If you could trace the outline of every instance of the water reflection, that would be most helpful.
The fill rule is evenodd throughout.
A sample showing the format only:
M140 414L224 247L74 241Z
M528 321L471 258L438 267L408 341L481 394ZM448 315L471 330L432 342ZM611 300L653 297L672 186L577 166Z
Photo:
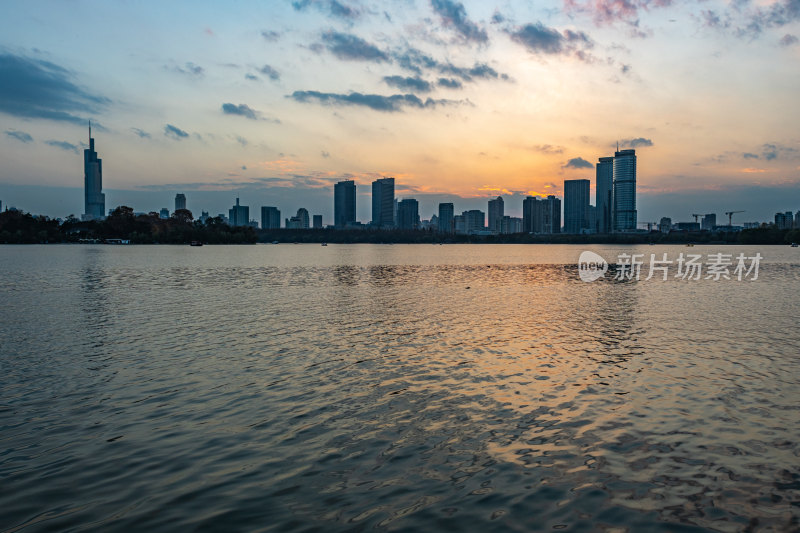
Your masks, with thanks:
M524 260L528 247L364 247L319 257L319 247L260 247L239 258L228 249L204 247L187 266L183 248L149 247L147 260L124 249L49 248L63 267L61 287L53 288L36 257L16 264L17 285L5 280L7 308L16 315L0 325L3 352L0 409L0 473L6 490L0 493L0 523L24 529L227 529L588 530L797 529L798 476L797 395L800 341L796 334L797 303L793 296L800 264L766 271L757 293L740 284L579 281L569 248L553 247L551 260ZM29 308L37 292L54 304Z

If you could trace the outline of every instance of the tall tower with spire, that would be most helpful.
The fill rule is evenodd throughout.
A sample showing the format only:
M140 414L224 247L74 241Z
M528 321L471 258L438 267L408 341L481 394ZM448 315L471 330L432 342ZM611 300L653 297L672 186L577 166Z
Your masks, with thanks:
M83 215L83 220L96 220L105 218L105 196L102 190L102 162L94 148L94 140L91 135L91 123L89 123L89 148L84 150L84 178L85 200L85 211Z

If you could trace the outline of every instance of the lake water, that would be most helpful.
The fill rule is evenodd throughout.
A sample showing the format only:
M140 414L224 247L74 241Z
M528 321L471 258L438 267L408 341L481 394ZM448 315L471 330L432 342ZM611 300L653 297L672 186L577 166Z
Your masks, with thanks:
M757 280L661 280L581 282L576 265L583 246L537 245L332 245L229 246L0 246L0 531L210 531L774 531L798 531L800 522L800 250L787 247L588 246L613 264L619 254L762 254Z

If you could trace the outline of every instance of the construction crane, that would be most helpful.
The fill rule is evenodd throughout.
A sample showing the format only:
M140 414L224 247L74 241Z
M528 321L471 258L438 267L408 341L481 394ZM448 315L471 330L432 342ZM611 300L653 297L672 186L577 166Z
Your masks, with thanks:
M692 215L695 219L695 223L698 223L698 218L703 215L697 214L692 214L691 217Z
M737 211L733 211L725 212L726 215L729 216L729 222L728 226L731 227L732 225L732 218L733 214L746 212L743 210L739 210Z

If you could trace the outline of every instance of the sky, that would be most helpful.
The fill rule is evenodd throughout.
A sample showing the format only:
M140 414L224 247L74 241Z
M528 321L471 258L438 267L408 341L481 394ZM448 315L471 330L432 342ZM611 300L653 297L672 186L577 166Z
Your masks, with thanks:
M83 150L87 145L89 119L102 164L107 209L126 204L141 212L173 207L175 193L185 193L189 210L225 214L238 195L256 219L261 205L275 205L288 218L301 206L333 223L333 184L345 178L357 181L357 218L370 221L370 183L378 177L395 177L397 197L419 199L421 218L430 218L440 201L454 201L456 211L486 207L487 199L503 195L507 214L519 216L525 195L562 195L564 179L590 178L594 195L595 162L620 147L637 149L639 221L692 221L692 214L744 210L734 221L770 221L776 211L800 211L800 0L565 0L561 1L333 0L193 2L5 0L0 19L0 201L27 211L57 217L83 213Z

